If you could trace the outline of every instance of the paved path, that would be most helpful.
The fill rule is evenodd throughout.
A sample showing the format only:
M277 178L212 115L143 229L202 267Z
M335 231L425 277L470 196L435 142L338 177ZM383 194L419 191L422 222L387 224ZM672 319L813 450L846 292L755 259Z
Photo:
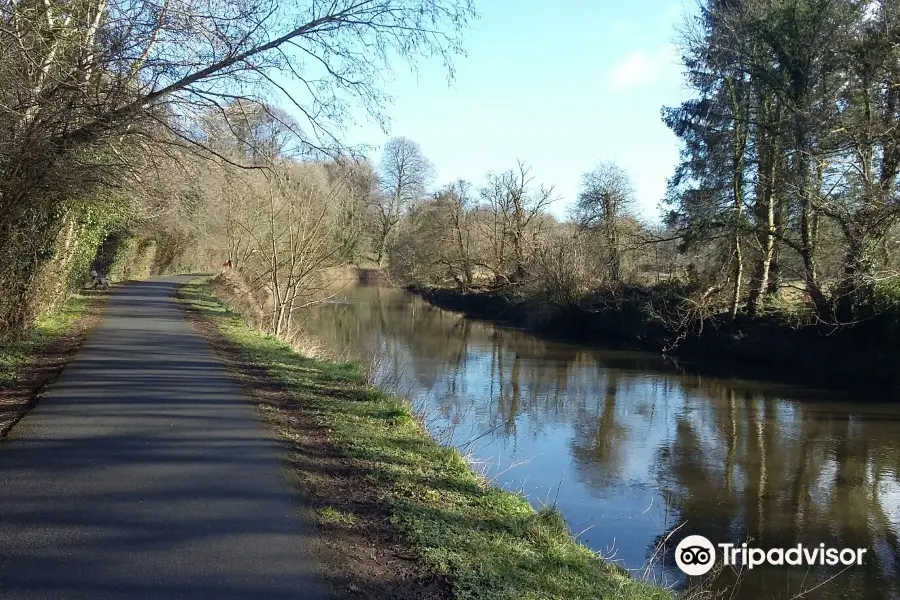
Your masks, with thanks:
M211 599L312 599L326 596L311 555L313 527L299 516L280 463L275 440L257 419L241 387L231 380L206 343L195 334L169 296L176 282L190 279L175 277L127 285L112 293L101 324L36 408L12 430L8 440L0 445L0 599Z

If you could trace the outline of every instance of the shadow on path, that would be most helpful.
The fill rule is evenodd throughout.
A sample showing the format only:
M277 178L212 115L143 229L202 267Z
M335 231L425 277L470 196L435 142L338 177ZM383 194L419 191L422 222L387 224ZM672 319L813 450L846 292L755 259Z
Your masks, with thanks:
M48 598L85 599L129 598L240 599L318 598L327 596L313 558L314 526L301 518L283 473L276 443L257 419L243 391L223 369L206 343L194 332L169 297L176 283L188 279L175 277L135 283L117 289L108 302L102 323L36 408L16 425L0 448L0 596L3 600Z

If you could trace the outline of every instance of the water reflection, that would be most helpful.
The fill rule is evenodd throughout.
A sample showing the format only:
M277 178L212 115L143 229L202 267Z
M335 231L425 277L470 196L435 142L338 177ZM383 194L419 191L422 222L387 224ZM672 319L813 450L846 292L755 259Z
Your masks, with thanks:
M423 407L435 436L464 449L500 486L525 492L534 503L555 502L585 544L635 570L645 566L663 539L671 549L685 535L701 534L718 543L752 541L761 547L786 547L798 544L869 548L865 565L847 570L822 587L815 587L837 574L838 568L759 567L743 575L738 598L789 598L803 590L811 590L804 598L900 598L900 411L898 407L775 384L711 378L681 373L655 355L593 349L543 340L525 333L472 321L435 308L406 292L376 287L356 287L341 302L324 305L310 315L306 327L334 349L359 358L379 354L393 384ZM655 563L650 575L670 583L684 584L670 551ZM718 579L722 586L735 578L728 571Z

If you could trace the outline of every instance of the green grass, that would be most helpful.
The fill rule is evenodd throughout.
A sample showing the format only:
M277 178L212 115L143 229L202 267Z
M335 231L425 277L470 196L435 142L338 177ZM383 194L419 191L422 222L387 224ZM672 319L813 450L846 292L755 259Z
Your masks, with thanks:
M351 513L341 511L332 507L324 507L318 511L319 515L325 523L332 524L337 524L349 526L355 526L359 519Z
M364 464L391 515L391 519L430 571L450 577L457 598L464 599L671 599L667 591L638 582L574 540L558 512L548 507L536 512L525 498L490 486L473 471L458 451L438 445L417 421L401 399L367 387L359 365L328 362L301 356L278 340L246 325L240 317L226 309L203 280L194 280L181 294L256 366L260 366L292 390L295 397L329 433L347 457ZM351 525L355 517L327 508L323 519Z
M39 353L42 348L69 329L78 318L83 315L91 300L87 296L75 295L61 309L43 317L30 329L18 339L4 339L0 335L0 387L7 386L14 382L20 369Z

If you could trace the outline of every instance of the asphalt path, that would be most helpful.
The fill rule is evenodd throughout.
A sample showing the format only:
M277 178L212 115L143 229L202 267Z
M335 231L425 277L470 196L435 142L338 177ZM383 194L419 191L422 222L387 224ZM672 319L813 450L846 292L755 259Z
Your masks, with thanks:
M276 441L256 415L243 389L230 377L207 344L192 329L170 297L175 285L190 278L169 277L125 285L113 292L97 329L33 411L15 426L0 447L0 599L78 599L318 599L328 596L313 558L315 528L294 501Z

